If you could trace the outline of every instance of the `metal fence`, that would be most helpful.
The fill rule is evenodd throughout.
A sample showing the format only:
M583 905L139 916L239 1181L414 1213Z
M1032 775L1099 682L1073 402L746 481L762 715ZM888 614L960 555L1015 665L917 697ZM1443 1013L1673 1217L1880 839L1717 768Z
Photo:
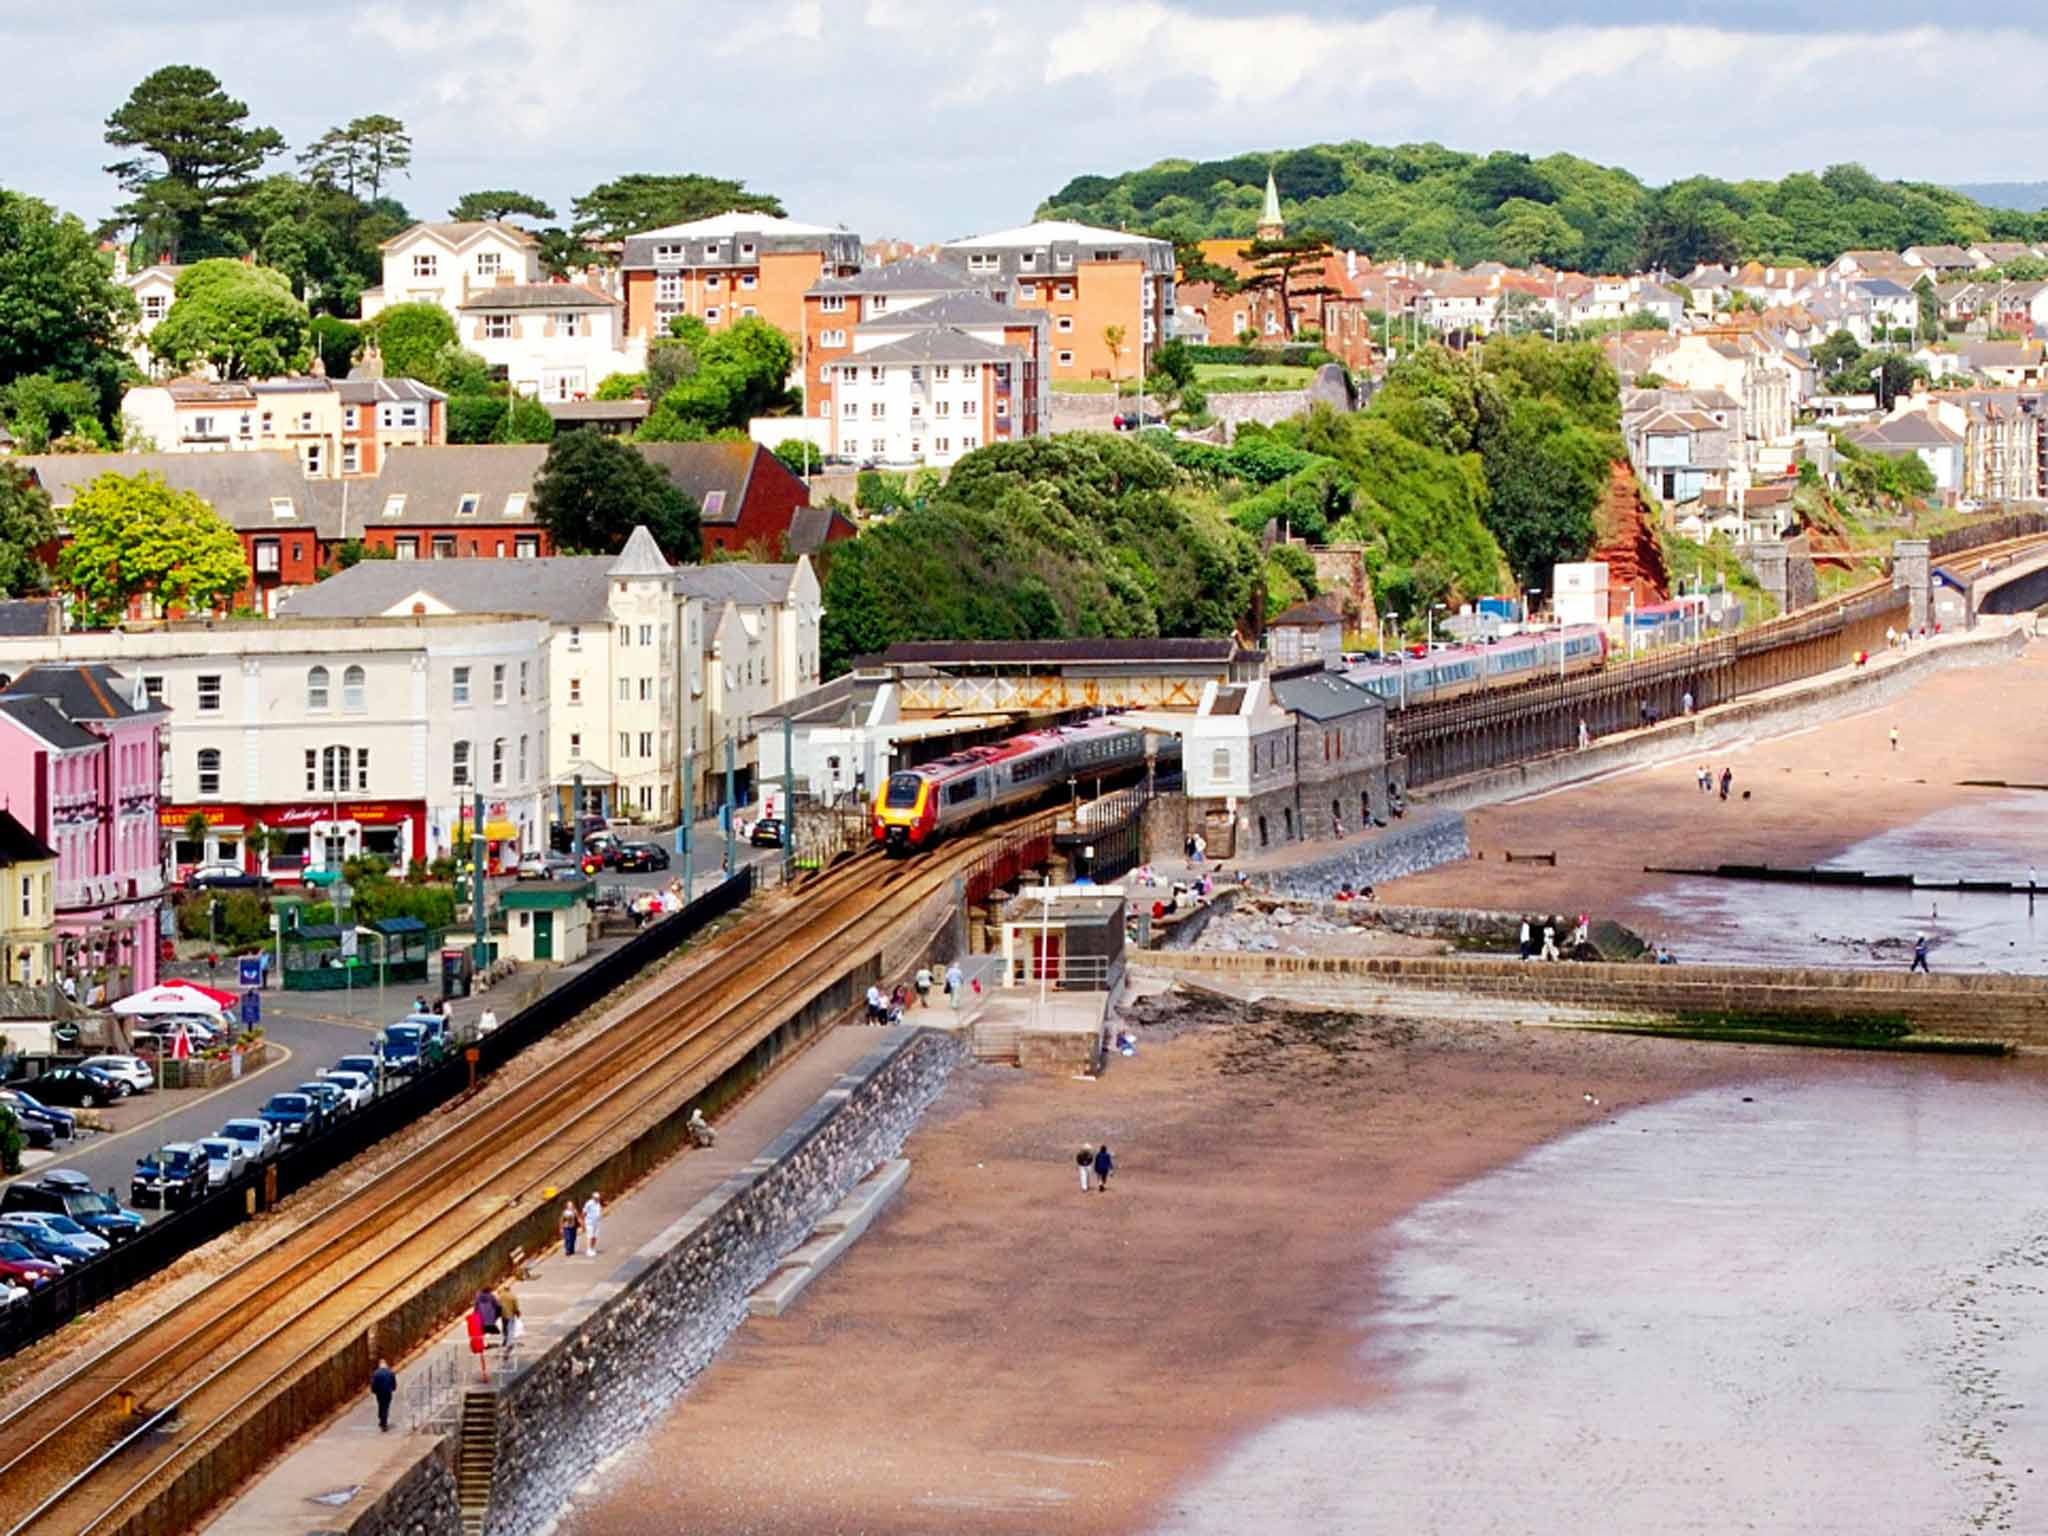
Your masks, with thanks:
M253 1169L183 1211L163 1218L129 1241L63 1275L0 1314L0 1358L9 1355L56 1329L312 1182L467 1090L472 1077L459 1051L390 1090L359 1111L292 1146L273 1162ZM495 1032L477 1042L479 1074L494 1070L675 950L714 919L736 909L753 891L752 869L747 867L515 1013Z

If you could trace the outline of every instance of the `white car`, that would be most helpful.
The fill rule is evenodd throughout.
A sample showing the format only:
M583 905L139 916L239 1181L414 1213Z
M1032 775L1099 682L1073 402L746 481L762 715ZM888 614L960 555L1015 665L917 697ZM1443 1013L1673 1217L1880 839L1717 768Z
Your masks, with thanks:
M234 1118L222 1125L218 1139L231 1140L241 1147L244 1163L268 1161L278 1155L282 1142L281 1131L275 1123L259 1118Z
M155 1080L150 1068L137 1057L130 1055L102 1055L86 1059L81 1065L101 1071L118 1082L124 1082L132 1092L146 1092L155 1087Z
M243 1173L248 1165L248 1154L242 1142L226 1135L201 1139L199 1145L208 1155L208 1188L223 1186Z
M320 1073L320 1080L331 1083L343 1093L347 1112L353 1113L365 1107L374 1099L376 1091L374 1079L354 1071L331 1069Z
M0 1311L27 1302L30 1295L28 1290L5 1280L0 1280Z

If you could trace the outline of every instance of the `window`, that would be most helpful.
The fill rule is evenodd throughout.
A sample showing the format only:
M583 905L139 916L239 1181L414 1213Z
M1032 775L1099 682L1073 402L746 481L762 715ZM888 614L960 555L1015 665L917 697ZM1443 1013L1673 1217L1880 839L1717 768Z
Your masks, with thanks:
M651 624L644 623L639 626L639 636L638 643L643 647L650 646L654 643L653 628Z
M850 418L858 416L858 403L852 400L848 400L843 403L842 410L843 415Z
M507 744L505 738L496 738L493 743L492 754L491 783L493 787L502 787L505 778L506 752Z
M447 559L456 557L456 538L452 535L434 535L431 542L431 555L433 559Z
M846 333L844 329L827 329L820 332L819 337L819 346L827 348L838 348L846 345Z
M453 707L463 707L469 705L471 701L470 686L471 682L471 668L467 666L457 666L452 669L451 700Z
M197 712L219 712L221 708L221 674L206 674L197 677Z
M507 494L503 514L507 518L519 518L524 516L528 500L528 493L524 491L516 491Z
M966 399L961 404L961 415L966 416L975 416L978 412L978 402L972 399Z
M669 263L682 261L685 256L684 247L678 243L657 244L654 249L654 260L658 263Z
M755 318L758 314L756 307L751 305L746 305L739 308L739 318Z
M418 540L416 536L401 536L394 541L394 558L401 561L409 561L418 559Z
M629 733L621 732L619 736L619 756L621 760L629 759L631 755L631 738Z
M621 624L617 626L617 642L620 648L630 647L631 641L631 625Z
M888 443L886 438L871 439L871 452L878 457L886 456L888 452Z
M166 312L166 304L164 296L160 294L151 294L144 297L142 304L143 318L152 321L160 320Z
M1071 333L1074 328L1073 316L1069 315L1061 315L1056 318L1056 330L1062 333Z
M950 415L951 402L942 398L933 403L933 414L942 417Z
M292 519L296 517L295 504L290 497L272 497L270 501L270 510L274 519L283 520Z
M20 917L24 920L32 919L35 913L34 896L35 883L31 876L25 874L20 877Z
M653 756L653 738L651 733L642 731L639 735L639 755L643 758L649 758Z
M459 497L456 513L457 517L475 517L480 503L480 496L477 492L464 493Z
M753 274L741 274L739 281L739 285L742 290L754 290L757 286L757 277Z
M467 741L457 740L452 745L451 775L453 786L458 789L469 787L471 783L471 760L472 744Z
M528 776L529 736L523 733L519 738L517 764L517 782L524 783Z
M493 664L492 673L492 702L497 705L504 705L507 700L507 668L504 663Z
M885 313L888 307L888 298L882 294L870 297L869 306L871 316Z
M502 264L502 255L496 252L484 251L477 253L475 260L475 270L478 276L494 278L499 274Z
M658 274L656 281L656 298L659 303L679 303L683 296L683 277L679 274Z
M199 751L196 758L197 776L197 791L200 796L219 796L221 788L221 755L219 749L207 748Z
M1055 292L1057 298L1070 300L1074 297L1075 291L1074 285L1070 282L1064 282L1057 285Z
M344 474L355 474L360 472L360 445L354 442L347 442L342 445L342 470Z
M843 295L829 294L820 297L820 312L828 314L844 313L846 300Z
M383 505L382 516L386 519L395 519L402 516L406 503L406 496L403 492L388 496Z
M422 278L435 278L438 273L438 256L432 253L425 253L412 256L412 276L417 279Z
M618 680L618 702L629 702L631 698L631 679L622 675Z
M884 369L880 366L871 366L869 370L869 378L872 383L882 383L884 379Z
M1031 301L1037 298L1037 288L1035 284L1025 283L1019 285L1019 301Z
M585 316L580 312L564 312L559 318L559 333L566 337L577 337L585 334L583 327Z
M934 438L933 447L935 453L944 454L950 452L950 439L944 437Z
M951 375L950 365L938 364L933 368L933 376L935 381L950 381Z
M580 733L571 732L568 738L570 755L572 759L580 759L582 751L582 738Z
M1228 780L1232 770L1232 754L1228 747L1219 747L1214 749L1212 761L1212 777L1219 781Z
M715 260L720 252L716 242L707 242L704 247L703 254L706 261Z
M160 675L145 675L143 680L146 697L152 707L162 707L164 692L164 678Z
M522 660L519 664L519 696L522 701L529 697L529 663Z
M968 258L968 267L970 271L988 271L995 270L999 264L997 255L993 253L971 253Z
M1073 353L1069 350L1061 350L1056 355L1056 362L1058 366L1070 368L1073 364Z
M978 365L971 363L962 365L961 375L964 380L972 381L978 378Z
M362 712L366 707L366 670L359 665L350 665L343 671L343 709L352 712Z
M707 274L704 280L704 285L707 291L719 291L723 283L719 274Z
M1034 270L1037 265L1037 253L1033 251L1025 251L1020 254L1019 264L1021 270Z
M886 402L876 401L870 404L870 418L879 419L886 417Z
M653 678L643 677L638 681L638 697L641 702L651 702L653 698Z
M742 241L738 248L740 259L752 259L756 253L755 243L751 241Z
M704 313L704 320L707 325L715 325L720 322L721 314L719 306L708 306Z
M961 444L963 452L972 451L978 447L978 438L972 435L962 437Z
M483 323L483 339L501 340L510 339L514 336L513 321L510 315L494 314L485 316Z
M255 570L258 575L274 575L279 573L281 564L281 553L279 541L272 539L259 539L254 542Z
M568 702L572 705L579 705L582 701L582 681L580 676L572 676L569 680Z
M516 558L525 559L537 558L539 541L536 536L519 536L514 539L514 554Z

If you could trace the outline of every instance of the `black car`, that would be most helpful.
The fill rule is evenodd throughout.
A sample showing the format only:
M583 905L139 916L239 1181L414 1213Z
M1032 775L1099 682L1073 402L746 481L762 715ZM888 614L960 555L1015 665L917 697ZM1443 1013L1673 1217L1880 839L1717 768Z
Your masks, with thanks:
M9 1107L14 1114L17 1126L25 1144L33 1150L46 1150L53 1146L56 1136L54 1127L46 1121L29 1117Z
M36 1184L22 1181L9 1185L0 1197L0 1214L22 1211L68 1216L87 1230L118 1245L138 1234L144 1225L141 1216L120 1206L110 1193L102 1195L85 1175L73 1169L48 1170Z
M56 1105L94 1107L113 1102L124 1095L120 1086L105 1074L95 1069L78 1066L58 1066L33 1079L33 1091L40 1100Z
M749 833L749 841L753 846L777 848L781 847L782 831L782 823L779 818L763 817L754 823Z
M246 890L261 891L270 889L270 881L262 874L244 869L209 867L196 872L187 879L186 886L188 890Z
M209 1191L209 1157L202 1147L189 1143L171 1143L138 1160L131 1181L131 1203L137 1207L155 1205L167 1210L193 1203Z
M667 870L670 866L670 854L659 845L649 842L627 842L619 845L617 861L614 867L623 872Z
M550 829L550 846L553 852L566 854L572 852L574 847L574 825L569 823L554 823ZM603 816L587 815L582 818L582 827L587 847L590 839L600 836L609 836L609 824Z

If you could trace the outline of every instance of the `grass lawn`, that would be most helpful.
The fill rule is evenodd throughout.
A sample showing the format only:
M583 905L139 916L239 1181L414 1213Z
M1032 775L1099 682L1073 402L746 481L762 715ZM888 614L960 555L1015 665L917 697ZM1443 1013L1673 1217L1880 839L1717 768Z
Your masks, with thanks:
M1217 393L1293 391L1305 388L1313 380L1316 370L1305 367L1269 366L1230 364L1203 364L1197 366L1197 381L1206 392ZM1134 382L1126 379L1115 382L1098 379L1060 379L1051 383L1053 392L1080 395L1109 395L1114 387L1116 393L1126 396L1134 394Z

